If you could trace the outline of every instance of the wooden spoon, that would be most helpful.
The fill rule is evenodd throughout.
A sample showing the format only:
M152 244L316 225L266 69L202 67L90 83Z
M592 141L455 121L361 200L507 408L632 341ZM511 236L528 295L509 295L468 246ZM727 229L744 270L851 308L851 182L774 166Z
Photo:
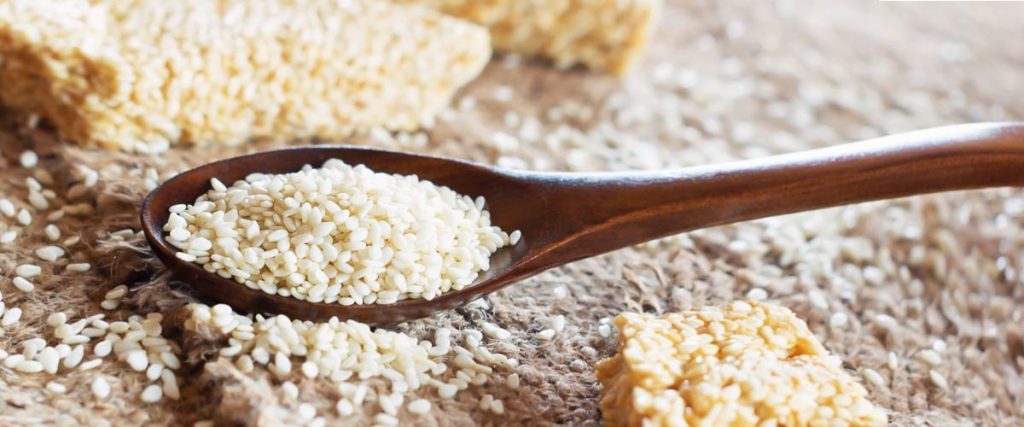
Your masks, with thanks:
M247 312L284 314L294 318L325 320L333 316L375 324L390 324L425 316L460 305L552 267L668 235L716 225L838 205L926 193L986 187L1024 185L1024 122L958 125L913 132L810 151L758 159L664 171L615 173L558 173L519 171L442 158L348 146L313 146L264 152L214 162L175 176L153 191L143 202L141 216L144 232L156 254L179 279L207 297ZM491 267L471 286L429 300L413 299L390 304L350 305L313 303L254 290L174 257L175 249L164 241L163 227L173 204L190 203L209 189L213 176L228 184L254 172L279 173L294 172L306 164L319 165L334 157L352 165L363 164L379 172L413 174L467 195L485 197L494 223L507 231L522 230L522 238L515 246L501 249L492 256Z

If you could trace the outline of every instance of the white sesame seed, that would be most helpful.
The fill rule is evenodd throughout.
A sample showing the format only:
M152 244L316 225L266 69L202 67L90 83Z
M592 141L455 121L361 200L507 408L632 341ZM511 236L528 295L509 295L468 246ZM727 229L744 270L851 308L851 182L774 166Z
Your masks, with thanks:
M172 371L166 369L162 371L160 376L163 383L163 394L167 397L173 400L180 400L180 389L178 385L177 380Z
M21 153L19 157L19 161L22 167L27 168L31 168L35 167L38 163L38 157L35 152L30 150L26 150Z
M51 347L45 347L38 353L37 359L41 364L45 372L52 374L56 374L59 364L60 358L55 348Z
M42 372L44 368L43 364L37 361L23 360L15 366L15 370L24 373L37 373Z
M515 389L519 388L520 384L520 379L519 375L514 373L510 375L507 379L507 384L511 387Z
M934 351L935 350L926 349L918 352L918 358L922 361L932 366L938 366L942 363L942 359L941 355Z
M869 368L862 369L862 375L865 379L872 384L878 387L884 387L886 384L884 378L878 372L874 370Z
M105 294L104 299L110 300L119 299L123 298L127 294L128 288L126 285L118 285L110 290Z
M101 377L97 377L91 384L91 390L94 396L99 399L104 399L108 397L111 390L109 385L106 380Z
M20 320L22 314L22 310L16 307L7 310L0 321L0 325L5 327L10 326L16 323Z
M31 278L40 274L42 270L39 266L31 264L23 264L16 267L15 273L19 276L26 278Z
M747 292L746 297L753 300L758 301L762 301L768 298L767 292L763 289L759 288L752 288Z
M884 314L880 314L875 316L875 322L881 326L887 329L894 329L898 326L898 322L891 316Z
M66 266L66 271L77 272L85 272L90 271L92 267L90 263L71 263Z
M65 213L63 210L56 210L52 212L51 212L46 216L46 220L48 221L55 222L59 221L64 217Z
M350 401L346 398L342 398L338 400L336 405L336 409L339 415L344 416L348 416L354 414L354 407Z
M16 276L12 281L15 286L19 291L24 292L30 292L34 290L34 286L31 282L20 276Z
M301 403L298 408L298 414L300 419L308 421L313 419L316 415L316 408L312 405L308 403Z
M62 394L66 392L67 390L66 386L54 381L50 381L45 386L47 390L53 393Z
M811 304L817 308L824 310L828 309L828 302L823 292L816 290L811 290L808 294L808 298Z
M551 328L558 332L562 332L565 328L566 323L564 315L559 315L552 318L551 324Z
M52 327L56 327L66 323L67 319L67 315L62 312L57 312L50 314L47 318L46 322L48 326Z
M132 369L138 372L142 372L147 368L149 361L146 352L143 350L133 350L127 352L123 355L124 359Z
M555 336L556 332L552 329L545 329L541 331L535 334L535 335L538 339L545 340L550 340Z
M164 369L163 365L158 363L154 363L149 365L146 370L145 374L147 379L154 381L158 379L161 375Z
M47 238L51 241L56 241L60 239L61 235L59 228L52 224L49 224L44 228L44 232Z
M179 369L181 365L178 357L173 353L164 351L160 354L160 358L163 363L166 367L170 369L175 370Z
M82 360L84 357L84 347L81 345L77 345L64 357L63 364L65 368L72 369L80 365Z
M482 332L486 335L492 338L500 340L506 340L512 337L510 332L493 323L487 322L483 322L481 326Z
M25 209L20 209L16 216L16 219L19 224L26 226L31 224L33 219L32 215L29 211Z
M316 364L311 361L305 361L301 366L301 370L304 376L308 378L314 378L318 376L319 370Z
M64 250L59 247L55 246L45 246L35 250L36 256L46 261L53 262L60 258L64 256L65 253Z
M493 413L498 415L502 415L504 412L504 408L503 401L496 399L491 403L491 406L490 408Z
M409 403L407 407L410 412L416 414L425 414L429 412L431 407L430 402L424 399L416 399Z
M929 370L928 374L931 382L937 386L942 389L947 389L948 385L947 381L944 376L935 370Z
M848 316L843 312L836 312L831 315L829 321L829 326L832 328L840 328L844 326L848 323Z
M0 198L0 213L7 217L12 218L16 215L17 211L13 203L8 199L4 198Z
M78 366L79 370L84 371L92 369L98 367L104 360L97 358L96 359L92 359L88 361L83 362Z
M44 195L40 193L35 191L31 191L28 196L27 200L32 207L39 211L45 210L49 208L49 203Z
M17 238L18 234L17 230L10 230L0 234L0 243L4 244L8 244L13 242Z
M148 403L152 403L157 402L161 400L163 396L163 391L161 387L157 385L153 384L146 387L141 394L141 401Z

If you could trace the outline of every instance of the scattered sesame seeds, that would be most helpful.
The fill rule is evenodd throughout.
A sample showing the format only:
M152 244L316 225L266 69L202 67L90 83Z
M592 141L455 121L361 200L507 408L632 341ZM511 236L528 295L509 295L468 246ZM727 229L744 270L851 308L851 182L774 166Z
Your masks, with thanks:
M541 340L551 340L556 335L556 331L552 329L543 329L535 334L536 337Z
M364 324L334 319L321 323L291 320L284 316L244 316L236 314L226 305L210 306L191 304L191 315L185 322L186 331L223 334L229 341L227 348L237 347L240 352L220 356L234 359L235 364L250 364L267 367L274 374L282 378L292 371L292 357L296 357L302 375L311 378L325 378L337 383L342 396L336 405L339 414L349 414L362 404L367 392L367 379L382 377L390 382L391 393L377 395L383 410L396 415L405 393L428 385L436 388L439 397L450 398L469 384L484 384L495 369L488 365L513 367L519 362L489 351L478 343L484 334L470 330L462 331L468 347L452 346L452 330L440 327L434 334L435 345L401 333L380 329L375 330ZM452 350L456 353L452 363L459 386L440 382L436 377L450 369L440 359ZM341 366L329 361L343 358L338 349L360 349L354 360L364 361L355 366ZM298 390L293 383L286 381L280 387L288 399L297 400ZM324 346L324 339L332 340L342 336L341 341ZM319 360L308 357L315 352Z

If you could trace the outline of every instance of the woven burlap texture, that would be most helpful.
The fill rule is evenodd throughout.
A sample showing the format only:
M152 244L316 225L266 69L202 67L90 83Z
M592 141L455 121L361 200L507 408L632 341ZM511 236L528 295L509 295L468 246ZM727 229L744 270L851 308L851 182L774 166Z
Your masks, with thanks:
M432 391L417 392L435 403L429 416L401 418L411 425L599 425L598 392L591 365L615 351L615 338L598 334L599 319L627 311L665 312L727 302L764 289L768 299L793 309L851 371L869 368L881 373L885 385L866 384L874 402L888 410L893 425L1018 425L1024 422L1024 199L1020 190L1001 189L936 195L832 209L703 230L573 263L517 284L476 304L398 327L424 339L438 326L477 327L486 319L513 331L513 339L487 344L492 351L517 358L521 386L512 389L504 379L514 371L499 367L485 386L472 386L450 401L440 401ZM943 124L1024 117L1024 51L1006 48L1024 37L1022 5L905 4L839 1L708 2L670 1L646 62L623 81L582 71L561 72L513 57L496 58L480 78L461 93L452 114L421 136L363 137L344 142L429 153L530 169L591 171L666 168L769 155ZM74 319L97 312L104 291L122 283L132 286L128 298L112 318L156 311L165 313L165 335L181 345L187 361L179 373L183 399L144 405L138 397L147 380L110 357L99 369L58 374L69 393L56 396L41 387L53 378L45 374L19 374L0 366L0 425L118 425L187 424L207 418L225 425L286 425L295 423L298 403L311 402L330 425L366 425L378 408L372 403L352 417L339 418L333 406L339 394L330 382L295 378L300 400L289 400L265 370L247 375L213 357L219 343L180 332L181 306L191 300L187 286L171 280L138 234L121 241L110 234L125 227L138 230L137 209L146 192L147 169L154 168L161 177L213 159L302 142L261 142L238 148L175 149L156 158L86 150L58 141L45 128L31 129L24 119L8 111L0 141L6 159L0 169L0 195L25 206L27 170L17 166L17 154L30 147L40 152L62 204L89 203L94 213L67 216L56 222L65 236L81 235L83 242L69 249L71 259L95 263L87 274L62 274L64 268L46 265L33 293L20 293L11 283L16 265L36 259L31 251L45 243L43 212L26 228L0 217L0 230L21 229L18 241L0 247L0 286L6 306L24 309L22 322L0 330L0 349L19 353L21 340L37 336L52 338L45 316L60 309ZM78 164L100 171L100 184L71 201L66 189L83 178ZM560 313L568 326L550 342L532 336ZM96 401L87 384L101 374L114 388L109 400ZM505 401L503 416L476 409L484 393ZM942 363L933 367L916 356L942 340ZM936 385L928 373L933 370L948 382L946 390ZM849 321L829 323L834 313L844 313ZM513 143L495 132L517 135ZM899 365L888 366L891 352Z

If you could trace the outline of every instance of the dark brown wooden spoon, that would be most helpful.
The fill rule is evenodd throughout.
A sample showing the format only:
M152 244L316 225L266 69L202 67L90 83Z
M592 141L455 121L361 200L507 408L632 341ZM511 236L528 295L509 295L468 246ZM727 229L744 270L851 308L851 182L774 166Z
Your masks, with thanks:
M555 266L665 236L709 226L864 201L951 190L1024 185L1024 122L1014 123L970 124L936 128L793 154L667 171L616 173L556 173L516 171L450 159L348 146L314 146L270 151L214 162L175 176L153 191L144 201L141 214L145 235L157 255L179 279L206 297L246 312L279 313L295 318L324 320L333 316L375 324L390 324L425 316L460 305ZM253 172L274 173L294 172L306 164L319 165L334 157L351 164L362 164L381 172L413 174L468 195L485 197L493 222L508 231L520 229L523 237L517 245L499 250L492 258L491 267L471 286L430 300L407 300L385 305L342 305L335 303L312 303L251 289L203 270L200 266L178 259L162 233L170 205L192 202L209 189L213 176L228 184Z

